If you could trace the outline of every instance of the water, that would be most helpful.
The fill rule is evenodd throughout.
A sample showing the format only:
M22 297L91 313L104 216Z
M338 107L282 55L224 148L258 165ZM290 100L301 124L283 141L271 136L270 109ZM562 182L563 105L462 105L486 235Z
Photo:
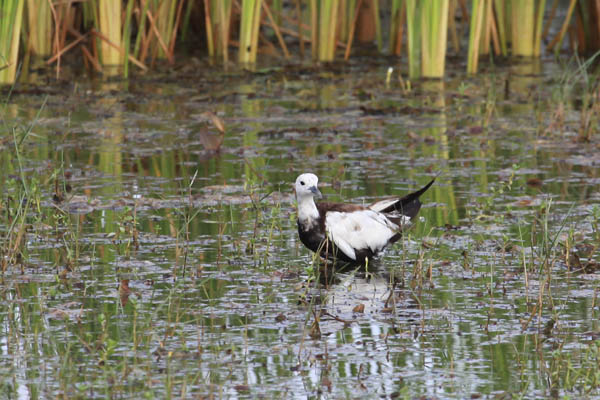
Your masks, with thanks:
M175 75L155 75L122 82L81 81L64 85L24 86L10 97L4 110L0 152L3 275L1 284L0 391L8 398L166 398L483 398L598 397L598 246L599 166L597 134L589 142L577 141L584 89L580 86L561 92L564 70L548 59L540 66L498 67L494 72L467 78L457 66L443 85L433 82L413 82L408 92L396 80L385 86L387 65L358 60L329 72L311 67L290 67L263 74L202 70ZM298 173L316 172L327 199L368 203L382 196L408 193L441 174L426 196L416 227L367 270L338 272L328 286L309 279L317 268L297 237L292 185ZM214 112L226 126L222 136L206 112Z

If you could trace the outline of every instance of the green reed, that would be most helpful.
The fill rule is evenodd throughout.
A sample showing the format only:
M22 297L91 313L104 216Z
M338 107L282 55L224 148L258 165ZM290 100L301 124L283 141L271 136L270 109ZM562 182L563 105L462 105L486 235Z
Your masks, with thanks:
M257 55L260 23L261 21L261 16L262 0L243 0L242 3L240 30L240 41L238 57L238 61L243 64L255 63Z
M0 0L0 33L0 84L11 83L15 81L18 63L18 58L20 42L20 33L23 20L23 16L24 2L20 0Z
M25 36L27 53L50 56L60 75L60 57L79 48L86 65L100 71L103 65L121 65L124 77L129 75L129 62L145 70L159 59L174 63L178 35L182 39L192 31L190 27L196 26L205 31L206 42L202 43L210 58L219 58L226 67L229 62L229 47L237 46L239 64L257 63L260 53L277 54L276 41L287 59L293 59L295 50L301 57L305 50L305 37L310 38L312 58L318 62L330 62L335 59L337 48L345 46L344 60L351 54L354 33L358 31L360 42L371 41L379 51L399 56L404 45L407 49L409 76L438 78L444 75L448 35L455 51L459 52L460 32L468 31L467 73L477 73L479 57L493 52L497 55L537 57L543 52L542 43L558 7L556 0L545 22L546 0L452 0L389 0L294 0L287 3L282 0L188 0L96 0L62 3L0 0L3 17L0 21L0 82L14 82L19 52L25 45L20 43L20 36ZM600 10L596 2L571 0L568 4L562 27L548 45L548 49L560 50L565 37L569 34L572 50L589 54L600 48ZM23 11L26 4L27 22L22 30ZM468 30L459 28L470 21ZM261 30L264 23L272 29ZM267 50L261 53L261 44ZM23 30L23 35L13 33ZM383 43L389 44L384 51Z
M45 1L27 0L28 41L28 45L33 53L39 56L45 57L50 55L52 51L52 16L49 2Z

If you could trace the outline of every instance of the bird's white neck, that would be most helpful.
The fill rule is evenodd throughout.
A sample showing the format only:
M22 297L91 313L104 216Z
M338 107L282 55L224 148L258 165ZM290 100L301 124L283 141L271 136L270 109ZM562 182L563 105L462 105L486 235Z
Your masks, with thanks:
M312 222L319 218L319 213L313 198L312 196L306 196L298 199L298 219L303 223L310 225L312 224Z

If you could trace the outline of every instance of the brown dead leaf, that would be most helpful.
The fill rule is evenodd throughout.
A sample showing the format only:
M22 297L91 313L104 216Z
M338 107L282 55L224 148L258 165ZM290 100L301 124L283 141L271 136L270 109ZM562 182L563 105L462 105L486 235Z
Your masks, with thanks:
M200 130L200 141L206 150L211 151L215 151L215 152L219 150L224 140L224 133L222 132L219 133L211 132L207 129Z
M526 182L528 186L536 188L540 188L543 184L543 182L540 178L534 177L533 178L529 178Z
M361 303L361 304L356 305L353 309L353 312L358 313L364 313L365 307L365 305Z
M130 288L129 287L129 279L122 279L120 282L119 287L120 301L122 306L125 307L128 301L128 299L132 292Z
M311 326L310 330L309 335L312 339L320 339L321 337L321 332L318 320L315 320Z
M531 199L520 199L516 204L521 207L523 207L531 205L532 201Z
M216 128L222 133L225 133L225 128L223 120L220 118L214 113L210 111L208 111L201 114L211 121Z
M330 379L326 376L325 375L322 379L321 383L323 387L326 387L329 392L331 391L332 383Z
M275 317L275 321L279 323L284 321L288 319L287 318L283 313L281 313Z

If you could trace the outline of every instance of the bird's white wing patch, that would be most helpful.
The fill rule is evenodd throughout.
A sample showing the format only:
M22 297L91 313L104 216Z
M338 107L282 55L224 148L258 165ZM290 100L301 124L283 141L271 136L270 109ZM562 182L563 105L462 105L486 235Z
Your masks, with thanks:
M399 227L390 221L382 214L372 210L368 209L348 213L344 212L327 212L325 224L329 239L347 256L356 261L356 251L369 248L372 252L377 252L383 249L387 245L389 241L398 231Z
M384 199L376 202L368 206L369 208L370 209L375 211L380 212L390 206L399 201L398 198L391 198L389 199Z
M367 206L372 210L379 212L391 206L400 200L397 198L392 198L388 199L384 199ZM401 226L403 227L411 223L411 218L397 211L386 213L384 214L389 217L401 218Z

